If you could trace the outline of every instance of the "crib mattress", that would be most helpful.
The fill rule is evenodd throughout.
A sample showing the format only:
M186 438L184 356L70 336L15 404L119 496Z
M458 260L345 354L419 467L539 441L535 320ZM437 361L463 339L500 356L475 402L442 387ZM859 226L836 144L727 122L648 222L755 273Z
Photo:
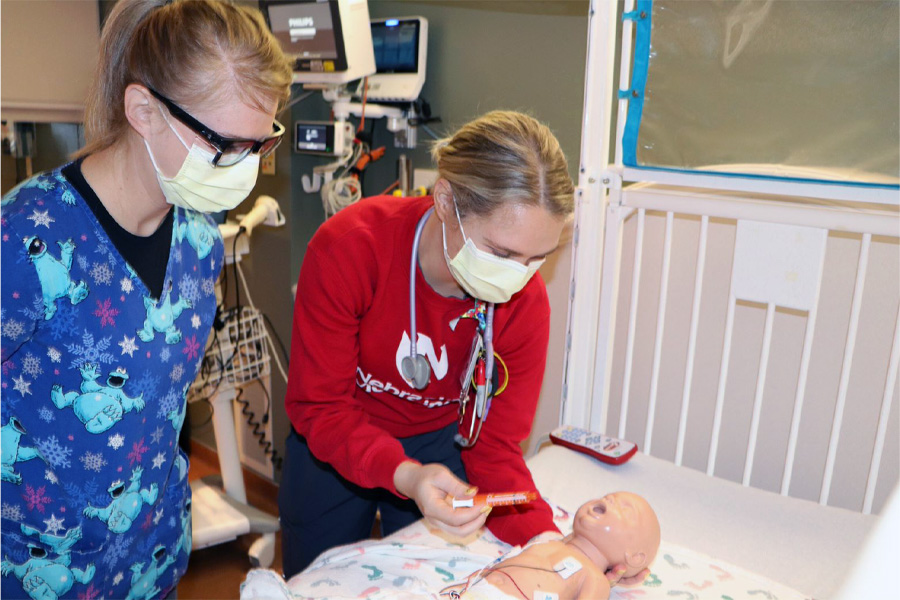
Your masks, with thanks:
M559 446L548 446L527 461L541 494L560 506L576 508L586 501L614 491L625 490L644 495L658 513L664 541L686 547L778 582L818 599L827 599L835 594L877 518L743 486L640 453L623 465L612 466Z

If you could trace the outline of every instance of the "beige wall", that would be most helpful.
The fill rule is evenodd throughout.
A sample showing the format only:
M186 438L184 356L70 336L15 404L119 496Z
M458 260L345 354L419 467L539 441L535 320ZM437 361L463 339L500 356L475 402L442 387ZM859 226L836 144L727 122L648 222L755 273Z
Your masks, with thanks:
M97 58L99 42L99 10L97 1L34 0L3 0L0 24L0 79L0 90L3 119L14 121L58 121L77 122L81 120L84 100Z

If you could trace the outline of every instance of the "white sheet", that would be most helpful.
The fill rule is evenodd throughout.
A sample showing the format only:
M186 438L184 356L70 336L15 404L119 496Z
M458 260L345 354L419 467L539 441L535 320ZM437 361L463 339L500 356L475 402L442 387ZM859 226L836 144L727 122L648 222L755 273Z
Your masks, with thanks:
M611 466L562 447L548 446L527 461L541 494L560 505L573 506L614 491L625 490L643 495L654 507L661 523L663 540L714 557L783 584L819 599L833 598L877 518L837 508L824 507L812 502L790 498L723 480L640 453L623 466Z

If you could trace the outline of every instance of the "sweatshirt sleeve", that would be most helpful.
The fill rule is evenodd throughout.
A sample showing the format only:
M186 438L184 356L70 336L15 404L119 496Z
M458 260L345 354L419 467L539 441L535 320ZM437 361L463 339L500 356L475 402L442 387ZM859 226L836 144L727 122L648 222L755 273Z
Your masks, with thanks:
M302 264L295 302L289 378L286 396L286 412L297 432L305 438L314 457L331 465L346 479L365 488L381 487L397 494L392 477L398 465L408 459L399 441L384 430L371 423L355 394L360 345L359 340L360 320L371 302L376 277L373 257L366 248L353 248L352 254L345 243L332 243L322 247L312 242Z
M509 382L506 390L494 398L479 438L472 448L464 451L462 455L469 481L478 487L480 493L523 491L537 491L531 475L525 463L520 444L530 433L539 397L545 367L549 334L549 304L542 281L536 281L540 286L539 298L530 298L528 305L513 307L515 312L502 331L495 334L495 349L509 369ZM553 521L552 511L543 498L529 504L494 508L487 521L488 528L502 541L515 545L523 545L534 536L547 531L558 531Z

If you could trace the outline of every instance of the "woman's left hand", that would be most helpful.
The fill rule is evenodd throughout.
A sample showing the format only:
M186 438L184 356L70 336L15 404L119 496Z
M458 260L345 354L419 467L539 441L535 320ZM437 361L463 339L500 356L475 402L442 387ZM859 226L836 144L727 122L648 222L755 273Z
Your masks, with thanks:
M454 509L447 498L464 498L473 496L477 490L459 479L442 464L430 464L422 465L408 460L396 468L394 478L395 486L398 492L414 500L425 518L431 524L456 537L464 538L482 527L490 510L488 506Z

